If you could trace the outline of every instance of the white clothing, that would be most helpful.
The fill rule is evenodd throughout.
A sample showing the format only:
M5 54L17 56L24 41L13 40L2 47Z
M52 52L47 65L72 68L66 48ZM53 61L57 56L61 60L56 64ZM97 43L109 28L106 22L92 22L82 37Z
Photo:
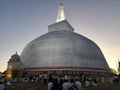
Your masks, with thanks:
M66 82L65 82L62 84L63 90L68 90L69 86L70 85Z
M86 87L90 86L90 81L87 81L86 79L85 84Z
M51 82L49 82L48 85L48 90L51 90L52 86L53 88L53 83Z
M4 88L4 84L0 84L0 90L3 90Z
M81 82L77 81L75 82L75 86L76 86L78 90L82 90L82 87Z
M97 82L96 84L93 80L92 85L93 86L97 86Z
M8 80L7 85L12 85Z
M74 83L69 82L68 85L69 83L69 88L72 88L74 85Z

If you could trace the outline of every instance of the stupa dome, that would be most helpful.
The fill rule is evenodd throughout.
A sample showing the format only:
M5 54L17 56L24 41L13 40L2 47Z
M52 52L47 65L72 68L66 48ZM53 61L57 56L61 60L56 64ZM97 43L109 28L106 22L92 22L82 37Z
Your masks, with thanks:
M64 13L64 8L62 4L60 4L59 9L58 15L56 23L52 24L53 25L48 26L49 30L49 32L45 34L30 42L24 49L21 55L21 59L24 65L24 67L26 70L39 71L43 71L48 70L46 71L53 70L70 70L89 71L108 71L109 69L109 68L105 59L100 49L94 42L87 38L79 34L75 33L73 28L68 22L65 18Z
M32 41L27 45L23 51L21 56L22 60L23 64L24 62L24 67L29 69L33 70L50 69L48 68L54 69L58 68L59 69L65 69L61 67L64 67L68 69L84 69L82 68L89 70L97 69L101 70L103 69L108 70L108 66L102 53L100 49L94 42L83 36L76 33L64 30L58 30L60 31L55 31L49 32L43 35Z

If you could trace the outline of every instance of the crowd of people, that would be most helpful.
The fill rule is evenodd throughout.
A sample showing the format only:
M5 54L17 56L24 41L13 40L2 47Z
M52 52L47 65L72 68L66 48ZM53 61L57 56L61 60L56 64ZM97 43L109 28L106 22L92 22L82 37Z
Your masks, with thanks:
M50 76L44 75L40 75L39 77L31 76L24 77L20 78L8 78L10 79L2 78L0 80L0 90L2 90L6 87L3 85L13 85L15 83L35 83L35 82L40 84L43 85L47 85L48 89L49 90L82 90L82 87L85 87L98 86L98 82L104 83L105 81L105 79L103 78L91 78L84 75L77 77L70 77L69 75L59 76L61 77L56 76L48 75ZM112 83L116 82L119 82L119 79L116 77L113 78L108 81ZM112 81L114 82L111 82Z
M18 78L8 78L10 79L2 78L0 81L0 90L4 90L5 86L3 85L14 85L14 83L26 83L24 82L29 83L35 83L35 82L46 86L47 85L48 86L48 90L82 90L82 85L80 81L79 82L79 78L74 79L70 79L67 75L64 77L52 77L52 74L51 76L47 78L43 76L39 77L34 77L30 76L32 77Z
M82 85L80 81L78 80L80 79L76 79L75 81L72 79L67 80L69 79L62 79L58 80L58 78L54 78L56 79L49 79L48 86L48 90L82 90Z

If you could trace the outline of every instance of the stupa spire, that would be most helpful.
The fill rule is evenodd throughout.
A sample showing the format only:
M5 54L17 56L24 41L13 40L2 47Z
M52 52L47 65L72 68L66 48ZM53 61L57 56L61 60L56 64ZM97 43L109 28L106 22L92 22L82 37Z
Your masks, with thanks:
M58 14L56 22L61 22L59 21L65 20L65 18L64 7L62 3L60 3L59 7Z
M52 24L48 26L49 30L47 31L57 31L61 30L72 31L73 33L74 29L69 23L67 20L65 20L64 8L62 4L62 2L59 6L59 9L57 18L56 23Z

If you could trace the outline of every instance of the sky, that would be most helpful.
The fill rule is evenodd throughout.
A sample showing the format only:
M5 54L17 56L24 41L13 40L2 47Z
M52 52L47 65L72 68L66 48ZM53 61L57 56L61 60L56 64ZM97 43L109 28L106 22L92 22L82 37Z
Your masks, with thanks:
M20 56L22 52L22 51L27 44L31 41L43 34L47 33L48 32L48 28L47 26L52 24L55 23L57 16L58 11L58 7L60 3L63 3L65 11L65 15L68 22L72 25L75 30L74 32L76 32L90 39L96 43L100 48L104 55L109 67L117 70L117 62L120 57L120 0L0 0L0 72L1 72L5 71L7 67L7 63L11 56L17 52Z

